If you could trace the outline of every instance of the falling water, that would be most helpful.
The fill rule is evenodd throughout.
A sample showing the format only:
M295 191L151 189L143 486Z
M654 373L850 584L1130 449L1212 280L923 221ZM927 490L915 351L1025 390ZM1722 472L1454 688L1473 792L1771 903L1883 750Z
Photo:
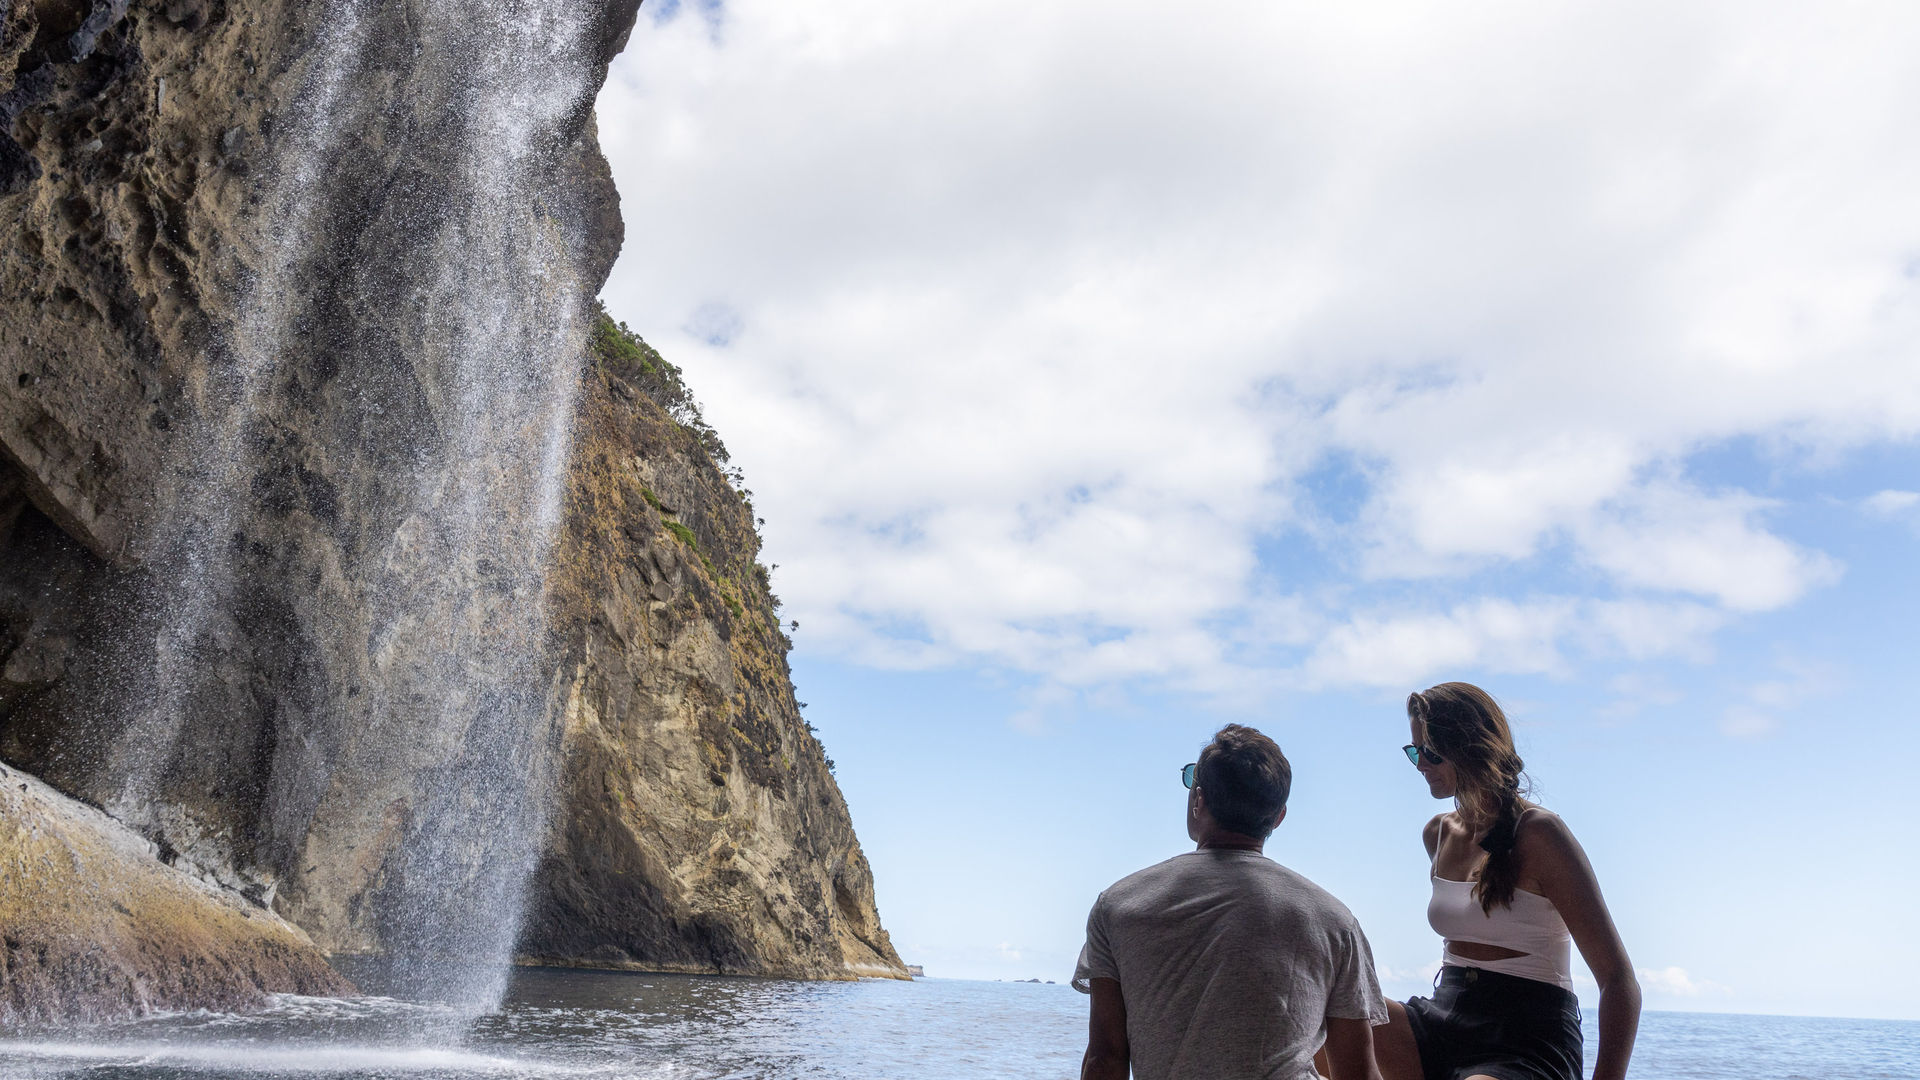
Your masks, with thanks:
M304 254L313 247L317 193L342 134L342 99L363 45L363 21L358 3L345 3L321 27L312 58L283 125L287 133L280 167L268 182L259 265L245 279L238 323L216 348L202 396L200 426L184 454L178 506L150 553L156 587L143 606L154 640L149 684L129 686L125 699L139 708L109 751L111 774L122 778L122 787L106 803L112 815L154 834L182 834L179 814L156 798L158 786L179 750L182 722L206 688L217 658L237 636L230 627L235 592L234 537L259 457L252 438L269 383L291 336L298 272Z
M430 7L420 28L424 41L464 58L465 154L459 165L466 198L433 237L437 275L423 286L430 341L442 343L448 380L440 389L441 446L417 479L409 516L389 547L374 620L376 686L372 722L381 733L433 756L411 809L414 828L381 911L387 983L409 994L490 1009L502 995L526 887L538 857L558 728L538 664L545 632L545 572L564 487L580 345L581 296L562 239L525 208L553 196L543 189L551 135L587 94L581 5L556 0L500 4L450 3Z
M589 5L572 0L431 0L384 11L372 0L335 0L282 145L263 251L209 401L188 519L166 560L172 582L161 595L154 693L115 751L127 780L114 812L160 833L192 834L161 788L185 748L181 720L209 691L210 669L240 646L233 614L254 589L236 555L273 411L303 408L275 385L316 311L349 326L401 327L350 357L352 395L380 446L321 446L316 452L335 460L377 458L398 472L349 495L383 500L356 520L346 595L304 606L302 631L329 650L335 699L337 746L281 735L310 795L265 808L280 833L304 832L322 792L353 791L363 804L400 807L402 838L381 867L369 898L384 987L473 1014L498 1005L543 835L558 732L547 654L546 571L563 501L586 301L567 227L563 133L590 100ZM407 142L452 172L416 217L371 227L355 197L396 177L341 178L338 158L367 138ZM353 94L384 49L382 77L435 78L430 99L391 109ZM337 231L356 235L359 255L383 262L368 275L312 255ZM369 26L385 18L412 38L398 45ZM353 424L313 425L339 439Z

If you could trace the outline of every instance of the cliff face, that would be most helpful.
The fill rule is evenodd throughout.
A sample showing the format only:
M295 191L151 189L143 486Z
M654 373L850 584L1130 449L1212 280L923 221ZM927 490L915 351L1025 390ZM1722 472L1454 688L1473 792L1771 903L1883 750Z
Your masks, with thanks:
M750 504L728 481L695 431L674 421L656 400L667 364L632 338L624 349L608 323L584 392L567 527L556 583L557 606L581 620L570 638L566 690L567 794L537 880L536 907L522 949L540 963L806 977L905 976L874 907L872 876L821 748L796 706L768 573L756 560L759 544Z
M486 796L470 759L503 699L528 698L532 725L509 755L556 798L521 950L546 962L823 976L901 972L874 913L871 878L819 749L797 716L748 508L694 437L650 398L643 372L605 361L588 372L582 392L539 399L577 416L547 582L510 563L542 518L532 467L468 431L522 431L534 415L499 403L533 376L473 370L471 357L491 351L544 359L539 377L570 389L585 305L620 247L616 195L592 134L591 97L634 16L638 0L596 0L583 6L502 5L284 0L11 0L0 41L0 463L0 757L138 826L162 858L283 913L333 952L400 949L396 896L472 889L489 871L485 837L447 836L449 811ZM577 67L586 93L533 116L533 131L489 128L477 109L497 75L472 60L512 31L555 51L526 62ZM466 649L543 604L547 617L506 668ZM435 884L409 852L452 849L468 875ZM495 547L449 534L460 512L499 531ZM487 276L465 255L491 244L508 270ZM486 304L534 305L502 330ZM526 143L512 159L484 156L502 138ZM461 468L491 480L480 504Z

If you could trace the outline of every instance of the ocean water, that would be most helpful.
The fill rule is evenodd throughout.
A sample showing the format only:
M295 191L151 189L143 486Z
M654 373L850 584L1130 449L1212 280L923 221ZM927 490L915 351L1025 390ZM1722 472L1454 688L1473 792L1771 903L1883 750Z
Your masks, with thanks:
M1066 986L931 979L827 984L734 978L596 973L532 969L515 972L502 1013L471 1023L452 1010L376 997L344 1001L287 997L260 1015L184 1014L68 1032L0 1034L0 1076L9 1080L200 1080L281 1077L321 1080L607 1077L641 1080L976 1080L1076 1077L1085 1035L1085 999ZM1650 1012L1644 1018L1631 1076L1645 1080L1920 1080L1920 1023Z

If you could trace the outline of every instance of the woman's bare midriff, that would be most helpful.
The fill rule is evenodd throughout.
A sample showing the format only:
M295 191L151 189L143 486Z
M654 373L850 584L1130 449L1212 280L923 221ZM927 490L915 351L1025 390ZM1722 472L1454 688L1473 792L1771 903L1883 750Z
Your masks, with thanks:
M1446 943L1446 948L1455 954L1466 959L1481 961L1490 961L1519 958L1530 954L1498 946L1475 942L1454 941L1449 939Z

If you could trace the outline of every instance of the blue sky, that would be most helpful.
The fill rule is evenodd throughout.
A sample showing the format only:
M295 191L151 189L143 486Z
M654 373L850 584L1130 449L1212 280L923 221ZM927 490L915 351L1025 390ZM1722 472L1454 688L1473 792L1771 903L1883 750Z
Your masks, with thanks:
M1065 978L1092 898L1114 878L1185 847L1176 771L1222 722L1251 722L1276 735L1297 765L1294 809L1269 850L1334 890L1361 916L1394 993L1417 991L1434 961L1418 829L1435 807L1399 754L1406 692L1448 678L1480 681L1508 703L1539 792L1587 844L1654 1007L1920 1018L1920 948L1906 924L1920 876L1902 852L1920 801L1905 776L1920 520L1920 153L1906 136L1920 18L1901 5L1584 5L1211 5L1203 15L1142 3L811 6L735 0L663 8L641 23L598 101L600 131L622 193L628 240L605 301L683 368L748 476L795 634L795 680L833 759L875 872L883 917L907 960L962 978Z

